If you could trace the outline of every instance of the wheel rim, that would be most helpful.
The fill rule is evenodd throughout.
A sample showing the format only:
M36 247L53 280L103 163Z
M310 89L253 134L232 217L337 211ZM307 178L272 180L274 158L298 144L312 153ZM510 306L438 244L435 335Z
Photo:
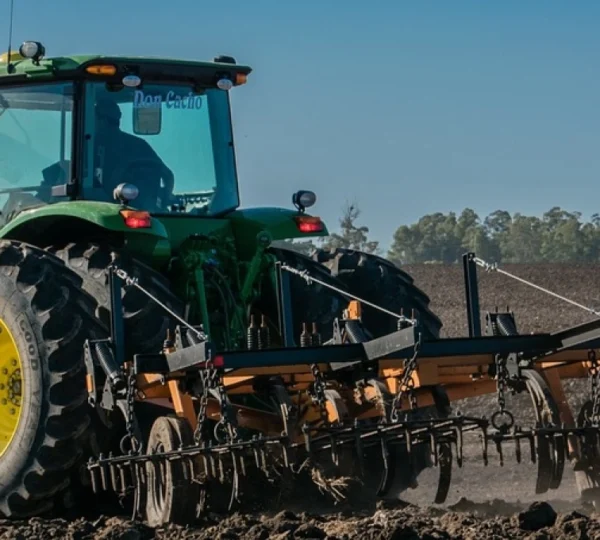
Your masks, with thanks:
M4 321L0 319L0 457L2 457L12 442L19 426L22 408L22 368L20 356L14 338Z

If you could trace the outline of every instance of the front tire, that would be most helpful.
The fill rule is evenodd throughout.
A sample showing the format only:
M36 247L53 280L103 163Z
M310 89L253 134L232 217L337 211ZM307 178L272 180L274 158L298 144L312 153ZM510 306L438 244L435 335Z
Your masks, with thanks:
M43 514L63 505L68 499L73 479L77 478L90 422L90 409L87 402L84 357L84 340L105 338L104 330L94 316L93 301L81 291L81 280L55 257L35 247L10 241L0 241L0 339L2 364L0 371L0 416L3 427L0 460L0 514L7 518L23 518ZM11 429L6 429L5 417L17 416Z

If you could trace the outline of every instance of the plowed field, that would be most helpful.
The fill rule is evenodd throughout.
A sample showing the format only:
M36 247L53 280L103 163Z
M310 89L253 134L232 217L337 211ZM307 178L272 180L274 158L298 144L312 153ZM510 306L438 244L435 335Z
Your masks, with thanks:
M434 470L425 472L420 478L420 488L402 495L404 501L391 508L388 504L375 510L347 512L318 511L309 504L310 514L294 509L274 509L272 513L208 517L206 521L186 530L175 527L153 530L124 518L99 516L95 519L70 521L36 519L20 524L0 522L0 538L67 538L140 539L144 538L251 539L333 538L392 539L446 539L529 538L534 539L563 538L600 538L600 516L579 502L572 472L568 464L563 484L558 490L539 496L534 493L536 466L526 461L518 465L512 456L507 456L504 468L498 465L497 455L491 449L489 467L481 463L478 445L466 443L464 467L455 469L450 495L444 507L432 507L430 502L434 487ZM552 331L590 320L593 315L500 274L480 271L481 311L509 306L515 313L520 333ZM430 296L433 309L444 322L443 336L458 337L467 334L462 268L436 265L405 266L417 284ZM600 308L600 265L514 265L501 268L588 306ZM495 409L495 396L487 396L455 403L462 412L489 416ZM572 382L567 385L572 406L577 407L587 383ZM507 405L527 415L527 401L517 399Z

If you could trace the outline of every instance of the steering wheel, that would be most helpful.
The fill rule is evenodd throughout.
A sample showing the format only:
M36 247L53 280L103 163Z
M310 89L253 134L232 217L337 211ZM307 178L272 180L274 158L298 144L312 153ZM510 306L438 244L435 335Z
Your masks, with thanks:
M138 200L153 201L149 204L156 208L161 189L160 184L161 173L160 172L163 168L163 164L158 158L140 158L130 160L116 167L108 179L108 181L103 181L103 187L112 201L113 197L113 190L120 184L124 182L130 182L125 173L130 169L136 167L150 167L155 169L159 175L159 180L156 186L146 183L142 185L136 185L139 190Z

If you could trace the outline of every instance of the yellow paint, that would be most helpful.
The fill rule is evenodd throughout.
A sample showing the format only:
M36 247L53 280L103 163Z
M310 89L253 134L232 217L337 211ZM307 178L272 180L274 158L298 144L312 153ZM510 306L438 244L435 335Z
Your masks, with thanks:
M11 444L17 430L21 416L22 406L22 368L20 356L13 337L5 323L0 318L0 458Z
M1 54L0 55L0 63L17 62L17 61L24 60L24 57L20 55L21 54L17 51L12 51L11 50L10 57L8 52Z

